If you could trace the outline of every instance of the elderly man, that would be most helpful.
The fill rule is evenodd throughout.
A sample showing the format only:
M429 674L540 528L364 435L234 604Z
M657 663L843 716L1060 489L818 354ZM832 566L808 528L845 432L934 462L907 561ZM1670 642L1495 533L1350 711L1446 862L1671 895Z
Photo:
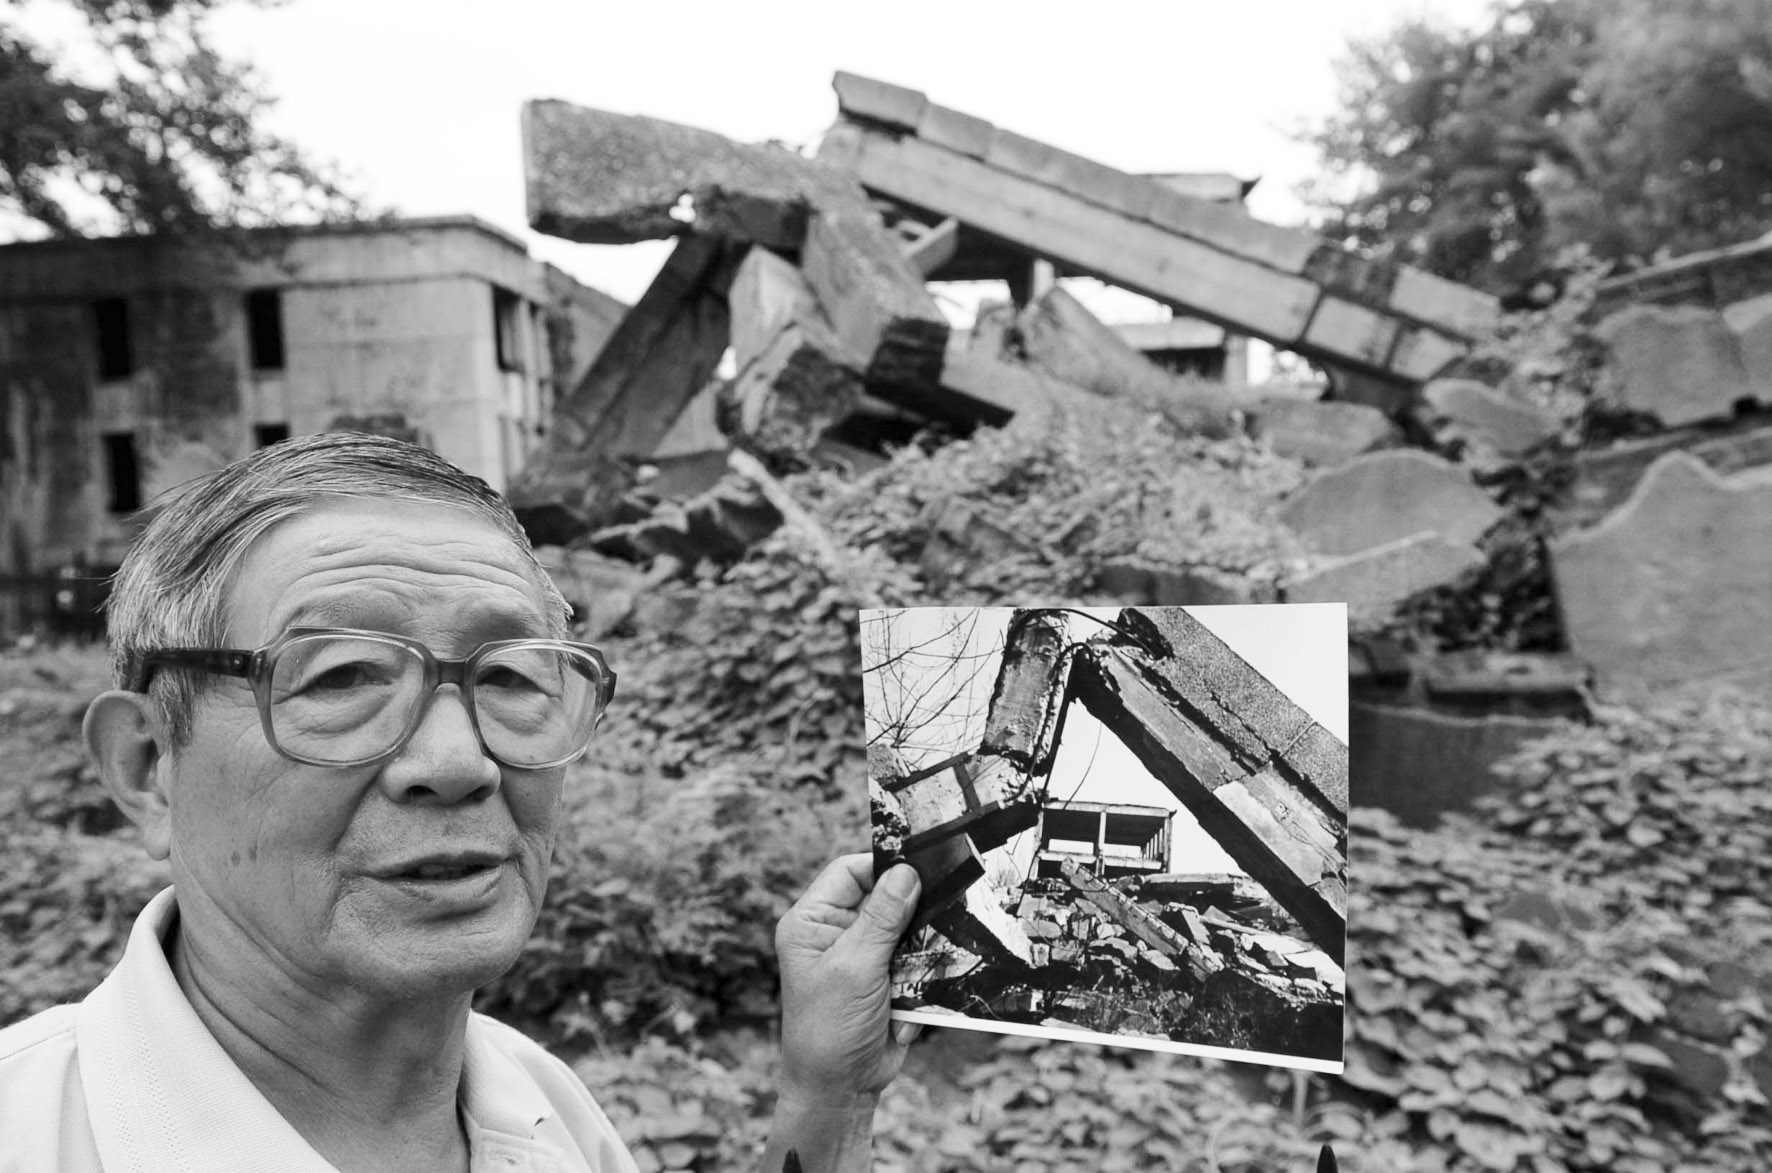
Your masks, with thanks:
M566 609L503 501L484 484L419 447L362 435L329 434L277 445L181 488L156 514L126 559L111 596L110 634L119 686L92 702L84 733L105 785L174 880L140 915L118 968L81 1004L52 1009L0 1032L0 1170L500 1170L632 1170L635 1165L605 1116L568 1068L516 1032L469 1010L472 992L514 963L542 904L567 767L585 752L616 686L598 649L568 640ZM777 928L783 987L782 1074L766 1170L866 1168L874 1102L904 1054L888 1034L887 959L916 901L915 874L900 866L875 887L864 855L832 863Z

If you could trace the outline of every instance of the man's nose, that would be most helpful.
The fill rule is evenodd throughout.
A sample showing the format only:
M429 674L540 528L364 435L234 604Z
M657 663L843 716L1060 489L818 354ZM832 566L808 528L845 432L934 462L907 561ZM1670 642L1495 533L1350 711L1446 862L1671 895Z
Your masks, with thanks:
M461 689L454 684L438 686L409 741L383 766L379 782L391 798L398 802L449 805L488 798L498 790L502 779L499 765L489 757L476 734Z

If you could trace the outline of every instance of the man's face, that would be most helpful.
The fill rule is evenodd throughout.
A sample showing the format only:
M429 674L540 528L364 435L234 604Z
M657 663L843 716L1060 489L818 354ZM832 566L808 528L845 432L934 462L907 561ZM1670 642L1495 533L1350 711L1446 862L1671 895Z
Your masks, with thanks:
M290 762L266 743L252 691L243 679L216 677L197 702L191 740L170 760L171 850L186 949L252 953L310 988L417 996L465 992L508 969L530 932L543 896L564 768L523 770L499 766L481 750L458 689L439 688L412 739L393 757L370 767L321 767ZM419 639L441 658L463 658L486 640L549 635L540 593L506 534L465 509L444 505L340 498L272 528L248 553L230 589L228 646L256 649L294 626L350 627Z

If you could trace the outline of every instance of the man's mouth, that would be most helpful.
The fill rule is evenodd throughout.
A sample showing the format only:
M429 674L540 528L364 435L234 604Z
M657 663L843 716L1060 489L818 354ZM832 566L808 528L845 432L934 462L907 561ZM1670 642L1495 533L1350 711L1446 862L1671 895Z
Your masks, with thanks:
M423 880L446 880L463 878L485 870L490 864L458 864L432 863L421 865L402 873L403 876Z
M473 852L432 855L396 864L382 872L384 877L392 880L436 882L458 880L480 875L503 865L505 858L495 853Z

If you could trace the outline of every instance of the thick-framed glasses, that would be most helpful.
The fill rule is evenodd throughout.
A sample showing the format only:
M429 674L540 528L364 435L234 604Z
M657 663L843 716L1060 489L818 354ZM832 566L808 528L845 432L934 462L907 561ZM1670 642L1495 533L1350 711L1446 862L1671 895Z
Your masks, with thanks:
M177 667L246 678L255 695L266 740L280 755L305 764L340 767L373 765L398 753L419 728L439 686L457 685L481 746L495 761L514 768L541 769L564 765L583 755L614 693L616 676L595 646L545 637L485 642L464 659L439 659L423 643L397 635L354 629L296 627L258 650L170 648L147 652L132 688L144 692L154 666Z

